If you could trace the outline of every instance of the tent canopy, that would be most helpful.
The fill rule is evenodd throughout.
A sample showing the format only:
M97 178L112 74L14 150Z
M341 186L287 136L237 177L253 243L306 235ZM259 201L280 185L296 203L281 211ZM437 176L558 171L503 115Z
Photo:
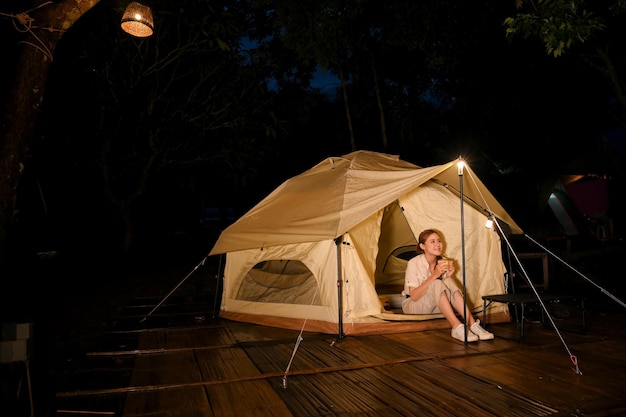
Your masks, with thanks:
M412 190L430 180L443 185L451 193L459 195L459 173L456 160L437 166L423 168L402 160L398 156L366 151L357 151L341 157L330 157L303 173L286 181L222 233L209 254L213 255L242 250L297 243L322 241L339 237L370 216ZM490 212L509 226L511 233L522 234L522 229L517 225L470 168L466 164L462 175L469 177L464 183L463 188L466 203L485 211L486 216Z

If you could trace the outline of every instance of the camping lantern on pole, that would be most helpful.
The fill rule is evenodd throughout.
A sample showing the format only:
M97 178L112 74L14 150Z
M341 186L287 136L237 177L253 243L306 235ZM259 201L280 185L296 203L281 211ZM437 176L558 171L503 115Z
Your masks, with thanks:
M464 204L463 181L463 171L466 164L460 156L457 165L458 173L460 184L459 188L460 196L460 207L461 229L461 238L462 260L462 272L463 294L463 299L467 300L466 279L465 250L464 220ZM467 329L467 313L464 307L463 317L464 325L464 342L467 343L468 330Z
M131 35L142 38L148 37L153 34L154 26L152 11L150 7L137 2L131 2L127 7L122 17L121 23L121 27L123 30Z

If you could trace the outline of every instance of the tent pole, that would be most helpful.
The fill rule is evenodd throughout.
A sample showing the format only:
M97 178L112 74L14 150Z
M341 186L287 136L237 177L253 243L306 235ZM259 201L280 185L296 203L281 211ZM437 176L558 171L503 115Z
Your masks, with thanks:
M343 236L335 238L337 258L337 285L338 307L338 336L339 340L342 340L344 336L343 332L342 309L343 311L342 302L342 266L341 247L343 240Z
M220 282L223 277L222 268L222 259L226 256L222 253L219 258L219 262L216 277L215 275L216 281L216 286L215 290L213 310L213 314L212 318L214 319L216 318L216 314L218 314L218 307L217 309L218 301L218 296L220 289Z
M462 262L462 274L463 296L464 307L466 303L467 296L466 281L465 247L464 226L464 205L463 182L463 174L464 164L463 160L460 156L457 164L460 186L460 207L461 229ZM467 314L467 308L466 306L463 310L464 338L464 343L468 343Z

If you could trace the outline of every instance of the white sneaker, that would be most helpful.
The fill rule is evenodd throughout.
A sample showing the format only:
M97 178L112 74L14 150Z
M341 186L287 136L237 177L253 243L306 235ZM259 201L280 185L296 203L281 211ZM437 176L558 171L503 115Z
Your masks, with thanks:
M490 340L494 339L494 334L484 329L480 324L480 320L476 320L469 328L470 331L476 335L477 335L480 340Z
M463 324L461 323L451 331L451 336L454 338L463 342L465 342L465 328ZM479 340L479 337L468 329L467 334L467 341L470 342L474 342Z

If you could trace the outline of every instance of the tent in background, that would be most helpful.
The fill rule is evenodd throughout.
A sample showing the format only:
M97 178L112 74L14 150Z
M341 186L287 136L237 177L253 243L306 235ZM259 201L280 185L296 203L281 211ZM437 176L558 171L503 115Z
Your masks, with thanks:
M503 293L505 268L498 231L484 227L490 213L512 233L521 234L521 229L468 167L459 175L456 161L424 169L391 155L365 151L358 151L339 157L330 157L308 170L286 181L223 232L208 255L226 254L220 316L229 319L279 327L327 333L358 334L391 332L449 326L445 320L434 320L442 315L403 315L383 303L402 291L407 251L414 250L418 234L424 229L435 228L441 232L445 243L445 254L456 261L458 281L462 285L463 239L465 243L465 270L468 304L475 312L482 311L482 295ZM509 320L507 306L494 304L487 310L490 322ZM464 204L463 208L464 240L461 233L460 179L463 183Z
M559 223L564 234L568 238L581 235L590 235L600 240L607 240L612 237L611 224L612 220L609 216L609 194L605 178L595 175L563 175L557 179L548 199L548 204Z

